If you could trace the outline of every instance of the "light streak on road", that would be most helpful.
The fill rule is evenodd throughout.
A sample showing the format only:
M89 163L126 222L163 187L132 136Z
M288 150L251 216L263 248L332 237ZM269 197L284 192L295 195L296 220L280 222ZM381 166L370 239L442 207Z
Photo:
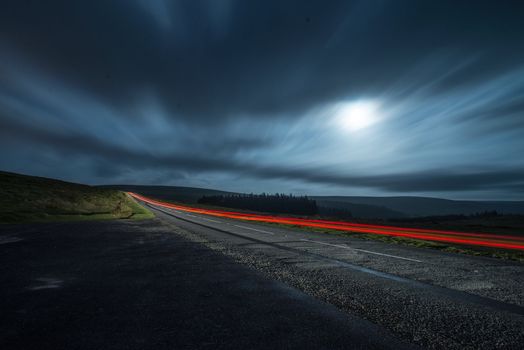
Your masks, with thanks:
M279 216L255 214L210 209L198 208L155 200L132 192L127 193L135 198L150 204L191 213L208 215L218 217L258 222L275 223L317 228L331 229L335 230L400 237L440 242L508 249L524 250L524 237L481 233L476 233L401 227L354 223L352 222L321 220Z

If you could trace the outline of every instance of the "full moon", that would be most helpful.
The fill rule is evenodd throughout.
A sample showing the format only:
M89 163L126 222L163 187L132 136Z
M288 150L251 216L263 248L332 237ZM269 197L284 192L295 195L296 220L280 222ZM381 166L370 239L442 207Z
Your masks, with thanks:
M351 102L340 104L335 115L338 123L343 129L351 131L356 131L364 129L374 124L378 121L377 113L378 107L376 103L372 101L358 101L354 102Z

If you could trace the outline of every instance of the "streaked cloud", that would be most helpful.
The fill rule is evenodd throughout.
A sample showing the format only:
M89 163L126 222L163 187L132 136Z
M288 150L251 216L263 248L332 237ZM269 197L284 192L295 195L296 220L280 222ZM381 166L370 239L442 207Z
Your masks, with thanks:
M524 137L524 35L516 3L469 2L352 1L308 2L230 1L133 1L54 2L50 4L8 1L0 17L0 112L2 169L90 183L154 183L216 187L241 191L292 191L319 194L402 194L471 198L524 199Z

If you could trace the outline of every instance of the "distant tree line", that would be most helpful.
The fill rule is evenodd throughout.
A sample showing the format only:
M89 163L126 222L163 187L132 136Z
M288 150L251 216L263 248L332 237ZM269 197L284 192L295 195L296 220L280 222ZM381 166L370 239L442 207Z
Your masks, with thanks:
M297 196L282 194L268 194L264 193L260 194L240 194L203 196L197 202L199 203L239 209L244 209L256 211L276 213L285 213L301 215L314 215L318 213L318 208L315 200L310 199L306 196Z
M486 218L493 217L502 216L504 215L500 213L495 210L490 210L492 211L486 211L480 212L470 215L470 217L477 217Z

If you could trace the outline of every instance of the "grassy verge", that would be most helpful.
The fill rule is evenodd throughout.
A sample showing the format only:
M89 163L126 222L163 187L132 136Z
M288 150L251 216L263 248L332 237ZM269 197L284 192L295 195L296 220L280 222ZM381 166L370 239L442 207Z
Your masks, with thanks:
M121 219L143 219L155 217L153 213L147 209L139 205L136 201L126 194L117 190L105 189L44 178L35 177L3 172L0 172L0 223L44 222L63 221L98 220Z

